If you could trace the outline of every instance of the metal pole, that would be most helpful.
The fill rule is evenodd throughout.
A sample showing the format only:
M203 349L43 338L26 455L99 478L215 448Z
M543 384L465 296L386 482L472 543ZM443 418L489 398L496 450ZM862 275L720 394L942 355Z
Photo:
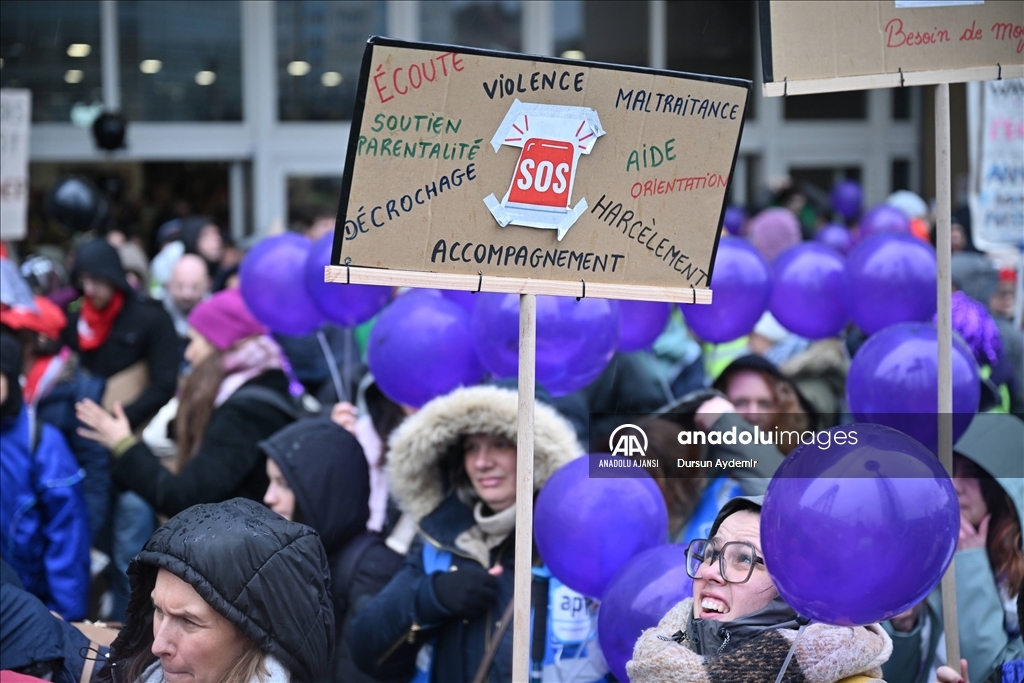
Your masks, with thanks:
M528 683L530 676L530 607L532 576L533 519L534 417L536 328L536 294L520 294L520 303L518 406L517 461L516 529L514 591L512 683Z
M949 85L945 83L935 86L935 128L937 255L938 359L938 444L940 460L948 473L952 476L952 417L953 407L951 361L952 348L951 305L951 198ZM941 586L946 648L948 665L956 671L960 671L960 655L956 597L955 560L950 565L942 580Z
M119 40L117 10L117 0L100 0L100 38L101 60L101 81L104 110L118 113L121 109L121 100L119 62Z

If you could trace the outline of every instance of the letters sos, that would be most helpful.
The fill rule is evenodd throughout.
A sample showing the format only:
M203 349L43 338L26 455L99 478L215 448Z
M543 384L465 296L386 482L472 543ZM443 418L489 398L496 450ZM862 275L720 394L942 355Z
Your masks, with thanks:
M569 190L572 183L573 153L573 144L566 142L536 138L528 141L523 148L513 181L509 201L528 205L567 208L569 200Z

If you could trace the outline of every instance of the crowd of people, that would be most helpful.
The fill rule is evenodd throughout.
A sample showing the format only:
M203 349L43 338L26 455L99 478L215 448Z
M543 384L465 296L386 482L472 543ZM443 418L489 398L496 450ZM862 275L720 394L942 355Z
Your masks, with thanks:
M395 402L376 385L364 362L367 324L353 330L329 324L306 338L276 335L251 313L237 286L241 254L206 217L183 216L160 226L149 262L138 241L115 230L79 237L65 260L4 247L0 320L0 596L0 668L47 680L125 683L324 681L444 683L511 680L515 526L517 498L517 391L505 381L461 388L417 408ZM973 248L968 211L954 217L953 286L970 300L971 321L953 315L955 329L985 316L999 333L979 357L986 401L955 449L954 480L962 516L956 555L959 638L969 676L945 665L942 606L938 592L885 623L852 628L809 623L782 599L764 562L759 528L763 497L774 473L797 444L679 444L678 431L816 431L852 421L845 393L846 373L865 335L851 325L838 337L812 341L795 335L766 312L746 337L712 345L697 338L677 309L650 350L616 354L599 378L580 392L554 398L539 386L534 424L534 495L558 469L587 452L607 451L611 426L590 414L639 413L655 466L648 468L668 508L668 543L684 545L694 593L639 637L628 670L630 681L771 681L784 669L783 681L916 683L1024 681L1024 653L1019 618L1024 582L1024 479L1002 477L1005 462L1024 462L1024 332L1013 322L1016 273ZM543 682L613 681L592 633L564 637L535 618L531 627L580 664L562 668L531 652ZM776 198L799 228L774 232L738 230L769 259L814 234L817 221L796 192ZM669 461L756 461L724 473L700 467L668 477ZM116 638L107 648L71 625L86 620L115 624ZM311 240L332 226L319 220L304 231ZM534 576L543 576L544 558L534 549Z

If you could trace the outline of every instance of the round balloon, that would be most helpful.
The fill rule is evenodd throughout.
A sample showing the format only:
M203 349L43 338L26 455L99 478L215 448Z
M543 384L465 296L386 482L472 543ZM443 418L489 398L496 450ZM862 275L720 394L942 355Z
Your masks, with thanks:
M553 575L569 587L589 597L600 598L614 575L636 554L665 543L668 531L667 506L657 485L644 469L632 469L629 476L622 476L623 470L615 470L616 478L590 477L590 459L595 458L608 459L614 456L603 454L584 456L564 466L554 473L538 494L535 509L535 540L541 556Z
M370 319L386 305L390 297L391 289L387 287L369 285L330 283L324 281L325 266L329 265L334 237L332 232L313 243L306 261L304 273L306 287L315 304L324 317L337 324L348 327L360 324Z
M623 352L631 352L649 348L664 330L668 322L671 311L671 304L663 302L656 302L629 300L618 300L620 315L618 351Z
M844 265L842 256L828 246L813 241L794 246L779 256L773 264L774 276L769 310L782 326L800 336L810 339L820 339L838 335L846 324L848 317L843 303Z
M865 332L871 334L895 323L914 321L930 321L937 311L936 256L932 246L907 234L887 233L872 236L856 245L846 259L844 297L846 308L853 322Z
M109 205L106 199L90 180L77 176L68 176L60 180L49 190L45 203L46 214L54 221L75 232L84 232L102 227L109 218Z
M471 316L477 300L481 294L473 292L460 290L440 290L442 295L446 298L458 304Z
M255 246L242 260L239 271L241 293L246 304L255 317L274 332L291 336L300 336L312 333L323 323L323 316L306 288L305 275L306 264L312 244L309 240L295 233L286 233L265 239Z
M629 681L625 665L632 657L635 644L643 631L656 626L669 610L683 600L692 596L693 581L686 573L684 545L665 545L642 552L634 557L614 576L602 598L598 618L598 631L602 654L618 681Z
M724 213L723 224L729 234L736 236L740 235L746 220L746 213L742 208L735 206L729 206Z
M380 315L370 333L367 349L367 363L380 389L395 402L418 408L434 398L448 393L461 386L473 386L482 380L483 372L472 343L469 317L461 307L432 291L412 291L397 297Z
M771 277L768 265L758 251L745 241L732 237L721 237L713 267L711 286L713 293L713 303L709 305L699 304L680 304L680 308L690 329L704 341L720 343L731 341L749 333L767 308L771 293Z
M619 310L617 302L605 299L588 298L577 301L570 297L537 296L536 382L554 396L562 396L585 387L598 377L613 357L617 347L619 332ZM519 294L479 294L472 318L473 339L484 367L497 377L516 377L518 372Z
M887 232L910 233L910 219L901 210L886 204L880 204L869 211L861 220L859 224L859 238L863 239L876 233Z
M832 209L847 221L855 220L860 215L863 198L861 187L858 182L851 180L844 180L833 187L831 194Z
M853 240L849 230L844 226L836 224L830 224L824 226L817 231L815 239L833 248L841 254L846 255L851 249Z
M902 431L937 453L938 440L938 347L936 326L925 323L902 323L885 329L868 339L855 354L848 373L846 391L848 406L858 421L871 422L886 425ZM954 336L951 362L953 398L953 443L966 431L979 407L980 385L978 366L970 350L958 336Z
M858 626L886 620L924 600L940 580L953 557L958 542L960 513L954 486L936 456L904 434L884 426L860 423L840 426L816 434L816 442L798 447L785 459L768 486L761 514L761 540L766 566L781 597L801 615L816 621L843 626Z

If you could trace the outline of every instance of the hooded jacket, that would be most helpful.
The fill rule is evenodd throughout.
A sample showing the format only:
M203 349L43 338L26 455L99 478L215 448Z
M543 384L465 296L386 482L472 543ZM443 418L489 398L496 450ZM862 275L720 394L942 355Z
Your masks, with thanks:
M401 567L403 558L385 546L379 536L365 530L369 514L369 468L361 448L353 435L327 418L300 421L285 428L260 444L260 449L277 465L296 498L296 520L309 525L320 535L331 569L333 605L336 622L336 642L333 668L335 680L356 683L373 681L355 667L346 641L355 609L351 609L362 595L375 596ZM364 534L373 534L359 551L353 542ZM358 557L349 557L346 551L358 553ZM346 567L346 560L356 563L354 567Z
M307 526L287 521L258 503L242 498L221 503L195 506L179 514L157 530L128 568L131 590L125 624L110 649L109 663L101 680L109 681L138 657L151 658L153 607L151 597L159 569L165 569L190 585L214 609L265 653L280 661L295 683L317 683L329 679L328 669L334 642L334 623L327 558L317 534Z
M484 616L469 620L455 619L438 600L429 576L423 571L422 542L451 553L453 569L481 562L461 542L476 525L473 510L449 487L447 469L464 436L481 432L515 441L517 434L517 392L492 386L461 389L430 402L396 429L389 442L392 492L403 512L416 522L421 538L409 552L405 566L370 604L356 616L350 643L357 665L374 675L411 676L419 649L434 636L433 681L471 681L486 651L493 627L514 595L514 530L501 544L489 551L490 566L502 566L496 602ZM534 487L537 492L557 469L582 454L572 427L554 409L539 403L535 405L534 446ZM490 669L490 681L511 681L512 629L507 630Z
M69 314L61 339L64 344L79 352L82 366L94 375L107 379L144 359L148 372L148 384L135 401L123 408L134 430L148 420L173 397L176 387L178 364L178 341L172 321L160 303L139 296L130 287L116 250L106 242L98 239L84 244L77 251L74 273L76 277L87 274L106 280L124 294L124 304L107 338L99 348L89 351L80 351L78 330L79 310Z

